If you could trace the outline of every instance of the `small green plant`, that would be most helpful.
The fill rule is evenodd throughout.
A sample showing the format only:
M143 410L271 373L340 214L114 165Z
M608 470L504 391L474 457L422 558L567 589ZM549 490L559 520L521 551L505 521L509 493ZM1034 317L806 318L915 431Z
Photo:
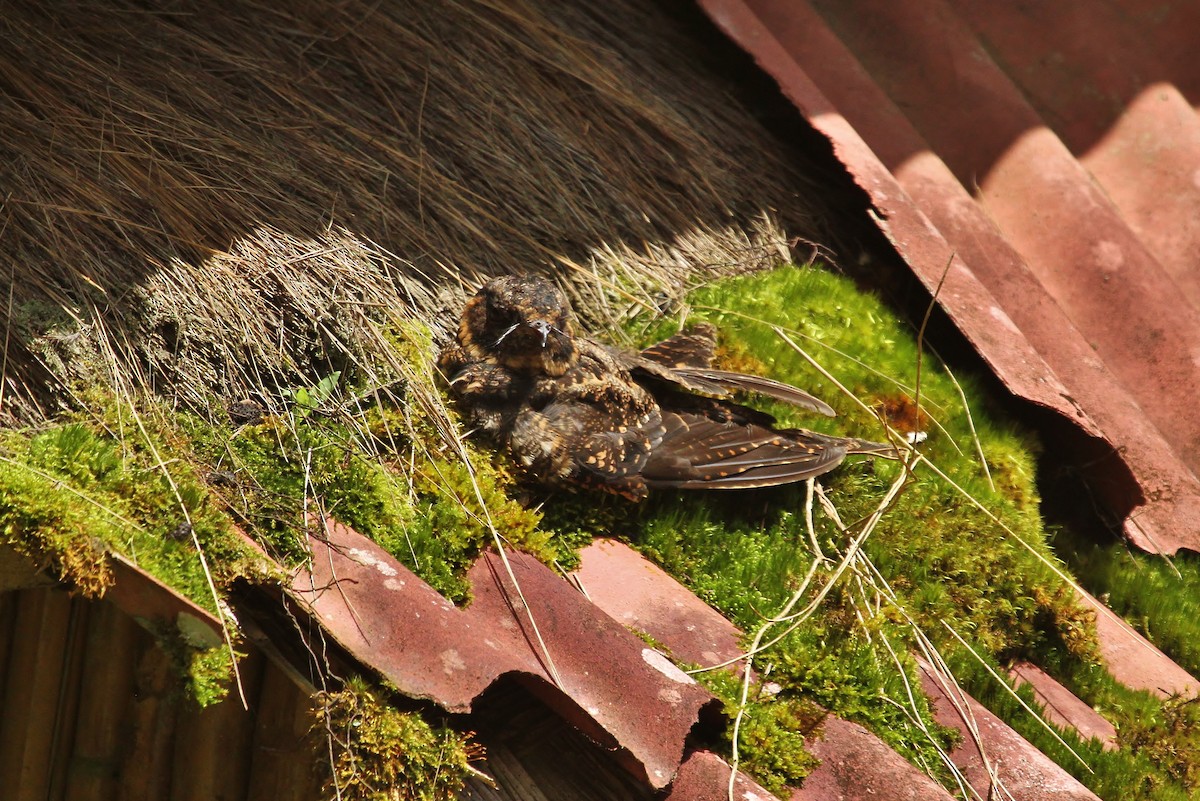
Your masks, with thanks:
M336 371L321 379L314 386L306 388L302 387L291 390L286 393L293 400L297 417L304 418L316 411L337 394L338 384L342 371Z

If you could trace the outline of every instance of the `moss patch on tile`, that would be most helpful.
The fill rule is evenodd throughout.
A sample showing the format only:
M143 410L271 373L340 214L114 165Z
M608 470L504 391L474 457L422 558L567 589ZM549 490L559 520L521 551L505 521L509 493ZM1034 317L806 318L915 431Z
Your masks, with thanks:
M797 787L821 762L806 749L805 740L820 734L826 712L810 700L782 691L775 693L767 689L768 685L756 683L753 687L740 723L738 741L739 767L751 771L764 787L781 798L788 797L788 786ZM696 674L703 685L722 701L725 714L732 720L737 717L741 704L741 681L727 671L713 671ZM726 749L732 750L732 726L726 730L723 743Z
M1092 621L1063 579L1064 567L1047 542L1034 477L1035 439L989 406L970 375L954 375L928 352L919 359L914 331L847 279L820 269L783 268L721 282L690 295L689 318L711 321L721 330L720 366L757 372L800 386L833 405L839 416L831 420L753 398L750 402L775 414L783 425L885 441L885 421L898 435L925 434L920 451L938 470L919 463L847 571L805 620L754 660L789 696L806 699L869 727L919 765L947 782L939 754L953 738L933 722L924 698L909 700L908 687L917 684L910 653L918 647L916 629L949 654L958 647L947 626L992 658L1093 664L1096 652ZM897 461L851 457L844 466L820 479L839 520L816 506L809 531L804 485L738 493L659 493L618 531L745 630L752 633L788 601L820 558L806 599L823 587L847 546L905 468ZM652 321L636 332L647 344L675 332L676 322ZM751 760L746 767L773 782L774 769Z
M53 427L32 431L5 431L0 444L0 521L5 540L37 558L48 560L59 576L88 597L99 596L111 581L104 550L117 551L213 613L217 604L196 547L204 551L217 584L242 573L251 556L208 493L195 462L187 457L187 441L153 418L113 405L97 409L94 416L77 415Z
M452 801L457 798L469 773L469 761L482 751L466 737L444 724L430 723L417 711L402 711L390 704L382 690L372 687L360 678L352 678L342 690L318 694L313 732L329 742L329 778L327 789L338 798L371 801L382 799L411 799L415 801Z
M54 425L36 430L4 431L0 436L0 538L41 564L47 564L63 582L86 597L101 597L112 581L109 553L118 553L213 614L229 580L246 572L254 561L251 551L235 534L226 515L209 494L188 441L162 417L94 395L89 412L72 415ZM223 698L232 677L228 645L211 650L195 646L179 630L154 631L194 699L203 706Z
M430 386L408 388L401 397L365 395L363 388L335 383L295 392L295 403L287 414L267 414L243 426L215 426L196 416L182 420L201 460L222 479L213 486L229 513L281 563L292 566L306 559L308 530L326 515L335 518L378 543L450 600L467 600L466 570L493 540L493 529L510 545L551 563L560 553L536 513L512 499L514 483L503 464L488 453L471 451L469 464L447 449L413 397L413 392L438 393L429 375ZM432 353L405 340L415 359L431 361Z

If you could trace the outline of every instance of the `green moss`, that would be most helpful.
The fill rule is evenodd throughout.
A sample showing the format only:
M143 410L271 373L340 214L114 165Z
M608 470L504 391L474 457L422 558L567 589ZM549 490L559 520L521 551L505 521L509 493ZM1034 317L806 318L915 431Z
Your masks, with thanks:
M186 678L188 693L202 707L221 702L228 694L233 679L230 668L234 657L227 646L223 644L212 648L191 650L187 665Z
M762 686L755 686L744 710L738 733L740 769L749 773L764 787L780 797L787 797L787 786L800 786L804 780L821 762L804 748L805 739L819 735L826 712L808 700L787 694L775 695L764 692ZM732 720L738 713L741 694L741 681L727 671L708 671L696 675L703 684L724 703L724 713ZM731 747L732 728L726 731L726 746Z
M971 376L953 376L929 353L921 359L920 415L915 408L918 353L913 331L847 280L822 270L787 268L717 283L689 297L693 316L715 323L723 336L719 356L726 368L758 371L808 389L839 411L836 420L813 416L756 398L750 402L777 415L782 424L878 440L886 437L881 417L902 432L920 429L929 435L920 449L946 476L992 512L994 520L928 466L919 466L863 548L897 599L890 602L869 575L852 573L832 589L811 619L755 660L790 693L869 726L910 759L938 773L938 750L954 738L933 722L923 698L911 709L907 687L918 683L907 653L916 646L910 620L947 651L954 647L945 623L994 658L1028 657L1035 661L1095 664L1094 626L1056 570L1064 570L1047 542L1034 481L1035 439L991 412ZM664 493L652 498L624 528L635 544L749 633L790 598L814 560L804 519L805 489L793 487L742 493ZM903 469L899 462L854 459L821 480L850 533L845 533L819 508L815 515L816 539L824 553L838 557L859 522L874 510ZM866 404L865 410L783 339L777 327ZM648 343L674 332L671 323L645 325L639 336ZM829 566L817 570L817 586L824 585Z
M985 505L1004 525L995 523L933 471L921 466L867 544L869 556L904 600L906 610L931 631L941 628L940 620L953 621L992 654L1030 655L1068 641L1086 657L1089 647L1076 630L1080 616L1064 583L1030 549L1054 565L1061 564L1047 544L1034 483L1033 440L1028 434L986 413L987 404L968 376L956 377L972 402L969 413L952 378L935 358L924 357L920 397L931 418L922 452L956 483ZM862 294L847 280L820 270L781 269L764 275L736 279L701 291L692 300L696 314L720 325L730 348L755 354L774 377L805 387L836 407L838 419L797 415L794 409L771 407L785 423L879 440L887 436L877 418L846 397L771 329L777 325L877 413L894 408L897 395L915 397L917 350L912 332L872 297ZM844 467L824 479L844 521L851 522L869 514L901 471L899 463L877 460ZM798 536L794 523L775 533L739 532L738 537L767 537L757 548L777 563L778 539ZM834 546L844 539L828 519L819 515L818 541ZM773 497L782 509L797 509L802 503L799 491L783 491ZM764 575L763 559L754 559L754 573ZM978 452L985 454L991 478L981 463ZM712 512L701 512L706 526Z
M328 513L357 528L367 521L381 520L381 525L388 525L396 509L383 501L388 487L383 468L356 450L351 430L316 417L293 420L267 416L260 424L238 428L215 426L195 417L185 420L190 435L198 445L199 457L223 478L213 486L233 514L277 558L290 565L307 557L306 529L310 521Z
M412 431L404 415L412 410L374 407L359 418L337 421L311 414L298 418L266 418L259 424L238 429L217 429L194 419L191 431L208 463L228 477L217 489L235 516L277 559L294 564L306 559L306 527L323 515L330 515L377 542L447 597L460 600L466 598L465 570L492 541L488 519L508 544L550 561L558 552L549 543L551 534L539 528L539 515L520 506L505 494L512 480L480 457L471 471L464 463L439 456L430 443L416 441L397 432Z
M213 592L196 548L197 542L212 565L217 582L240 573L249 555L218 508L212 504L183 442L150 414L134 420L132 410L111 406L37 432L7 432L1 445L4 461L0 466L0 513L5 539L24 550L49 559L60 576L88 595L98 595L109 582L103 550L117 551L208 610L215 611Z
M121 535L122 511L108 507L104 499L76 493L54 474L29 463L32 438L24 433L6 432L3 440L0 467L0 534L5 542L41 562L48 562L57 575L88 597L98 597L111 582L111 574L102 544L107 540L118 540Z
M236 519L278 559L289 565L306 560L308 526L328 514L380 544L446 597L460 601L467 599L466 571L483 549L493 544L493 527L508 547L520 548L549 563L568 553L566 541L551 542L551 533L540 527L540 515L512 500L513 480L489 454L471 451L471 465L450 454L439 434L451 420L432 419L428 400L438 399L437 408L445 404L432 373L429 333L427 327L411 322L389 337L400 355L413 359L401 396L340 387L332 376L302 393L294 392L293 412L240 427L216 426L196 416L188 418L187 431L213 474L225 477L215 487ZM326 409L332 401L358 394L371 398L368 404Z
M400 711L389 704L381 691L372 688L360 679L352 679L342 691L319 694L314 732L328 738L332 760L328 789L340 798L379 801L402 799L417 801L453 801L461 789L468 774L468 763L474 750L466 737L444 725L431 725L419 713Z
M1163 701L1119 686L1097 661L1093 614L1076 603L1041 519L1035 477L1036 440L992 410L970 376L951 376L934 356L923 356L920 399L927 417L914 410L917 351L912 331L849 282L824 271L785 269L716 284L691 297L693 314L718 324L724 338L719 353L726 367L761 372L806 388L838 409L837 420L802 416L792 409L753 401L793 425L874 439L884 438L880 416L902 431L926 430L930 439L919 448L937 467L996 516L994 521L934 470L921 464L863 548L896 597L896 604L878 594L869 576L852 574L832 590L812 618L755 660L789 693L868 726L911 760L938 773L937 747L949 746L954 737L933 723L923 697L909 709L907 687L918 684L908 652L915 646L910 619L938 644L967 689L1103 798L1182 799L1197 793L1198 705L1179 699ZM801 487L738 495L668 494L653 499L625 529L640 548L749 632L786 602L812 564ZM1062 540L1066 552L1092 591L1105 597L1186 668L1200 670L1195 622L1200 615L1200 565L1188 556L1175 561L1181 576L1160 558L1129 553L1120 543L1105 546ZM1087 769L1035 721L945 631L949 624L995 667L1018 656L1039 663L1112 721L1118 730L1122 749L1111 753L1068 732L1062 735L1089 764ZM852 534L900 473L897 463L852 461L821 480ZM825 554L839 555L849 538L818 509L815 535ZM780 328L868 406L868 412L849 399L775 332ZM668 323L654 323L641 332L646 342L674 333ZM794 742L784 735L777 740L786 753ZM930 735L914 724L921 717Z
M153 635L158 646L168 659L175 682L174 688L201 708L224 701L237 679L232 668L233 656L225 643L212 644L213 633L206 624L197 623L189 631L187 622L176 621L174 626L160 622L154 623L142 620L142 625ZM233 638L239 637L235 630Z
M1120 732L1120 743L1134 755L1145 756L1171 780L1183 786L1193 795L1200 790L1200 699L1193 697L1172 696L1150 715L1126 720Z

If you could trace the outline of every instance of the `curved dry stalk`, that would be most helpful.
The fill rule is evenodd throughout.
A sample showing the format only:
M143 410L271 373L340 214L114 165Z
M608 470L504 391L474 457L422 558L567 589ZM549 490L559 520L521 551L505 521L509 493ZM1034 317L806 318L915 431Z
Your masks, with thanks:
M849 568L857 554L901 491L909 478L910 473L906 468L894 481L876 509L862 521L862 528L849 545L845 553L832 571L826 582L810 602L798 612L791 611L803 597L821 564L821 560L815 558L804 579L780 612L765 621L759 631L763 633L772 626L782 623L790 624L785 630L766 642L754 645L746 651L725 661L687 671L693 674L730 666L751 658L778 643L810 618L820 606L842 576ZM811 533L810 539L815 538L815 533ZM806 524L810 518L806 513ZM818 494L824 495L818 488Z
M745 662L741 685L738 709L734 719L731 735L731 771L728 786L728 801L735 801L735 786L738 767L740 761L739 748L740 729L748 703L749 691L753 673L752 667L753 655L763 650L762 639L771 625L787 616L791 608L802 598L821 563L819 559L815 558L800 586L776 617L767 621L756 631L750 648L743 657ZM812 525L811 509L813 500L813 485L816 479L809 479L806 497L806 518L808 525ZM816 541L815 530L810 528L809 534L812 541Z
M862 529L851 542L841 560L818 592L803 609L797 612L792 611L805 595L822 561L815 555L808 572L798 588L775 616L764 621L755 633L749 649L743 654L724 663L690 671L695 673L745 661L740 698L731 736L732 742L732 770L728 789L730 801L734 799L734 784L738 761L738 744L741 725L748 703L754 656L768 649L789 635L812 616L850 566L867 539L874 530L907 481L909 474L906 470L901 472L875 510L863 522ZM810 480L806 506L806 525L811 526L813 519L811 511L814 495L813 486L816 481ZM788 624L783 631L764 643L767 632L774 626L782 623ZM816 541L815 528L808 531L810 540Z
M964 773L952 760L949 753L942 748L921 715L915 692L900 658L885 634L881 632L880 637L892 660L903 683L907 700L907 706L885 696L885 700L902 710L911 723L923 734L955 781L962 796L972 795L979 801L985 801L968 781ZM926 768L926 774L932 778L932 771Z
M925 736L955 780L963 796L973 795L980 801L984 801L966 780L965 776L940 746L921 716L913 687L909 681L907 673L885 633L882 629L879 634L903 683L908 702L907 708L884 695L884 699L901 709L909 719ZM874 590L877 598L884 599L904 616L924 653L931 662L941 662L941 657L900 603L886 580L864 552L859 552L856 559L855 574L857 578L866 573L866 584ZM847 530L838 511L822 488L817 488L823 509L841 532ZM984 746L980 740L978 744L982 755ZM926 768L926 774L932 778L932 772Z
M973 416L965 392L949 367L943 360L942 366L947 376L959 394L966 416L967 422L981 467L987 480L990 489L994 492L996 488L983 448L976 429ZM954 444L951 437L950 442Z
M814 489L818 486L815 478L811 478L806 481L805 521L806 531L809 536L811 548L817 561L823 562L827 560L820 546L816 533L813 512Z

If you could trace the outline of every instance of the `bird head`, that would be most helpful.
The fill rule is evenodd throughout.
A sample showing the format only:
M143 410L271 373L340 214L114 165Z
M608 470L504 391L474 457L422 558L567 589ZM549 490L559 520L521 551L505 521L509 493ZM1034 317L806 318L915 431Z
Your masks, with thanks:
M508 368L531 374L542 372L554 376L562 375L575 362L576 356L569 304L560 290L545 279L529 276L505 276L488 281L467 304L463 312L459 336L460 342L478 358L490 359Z

